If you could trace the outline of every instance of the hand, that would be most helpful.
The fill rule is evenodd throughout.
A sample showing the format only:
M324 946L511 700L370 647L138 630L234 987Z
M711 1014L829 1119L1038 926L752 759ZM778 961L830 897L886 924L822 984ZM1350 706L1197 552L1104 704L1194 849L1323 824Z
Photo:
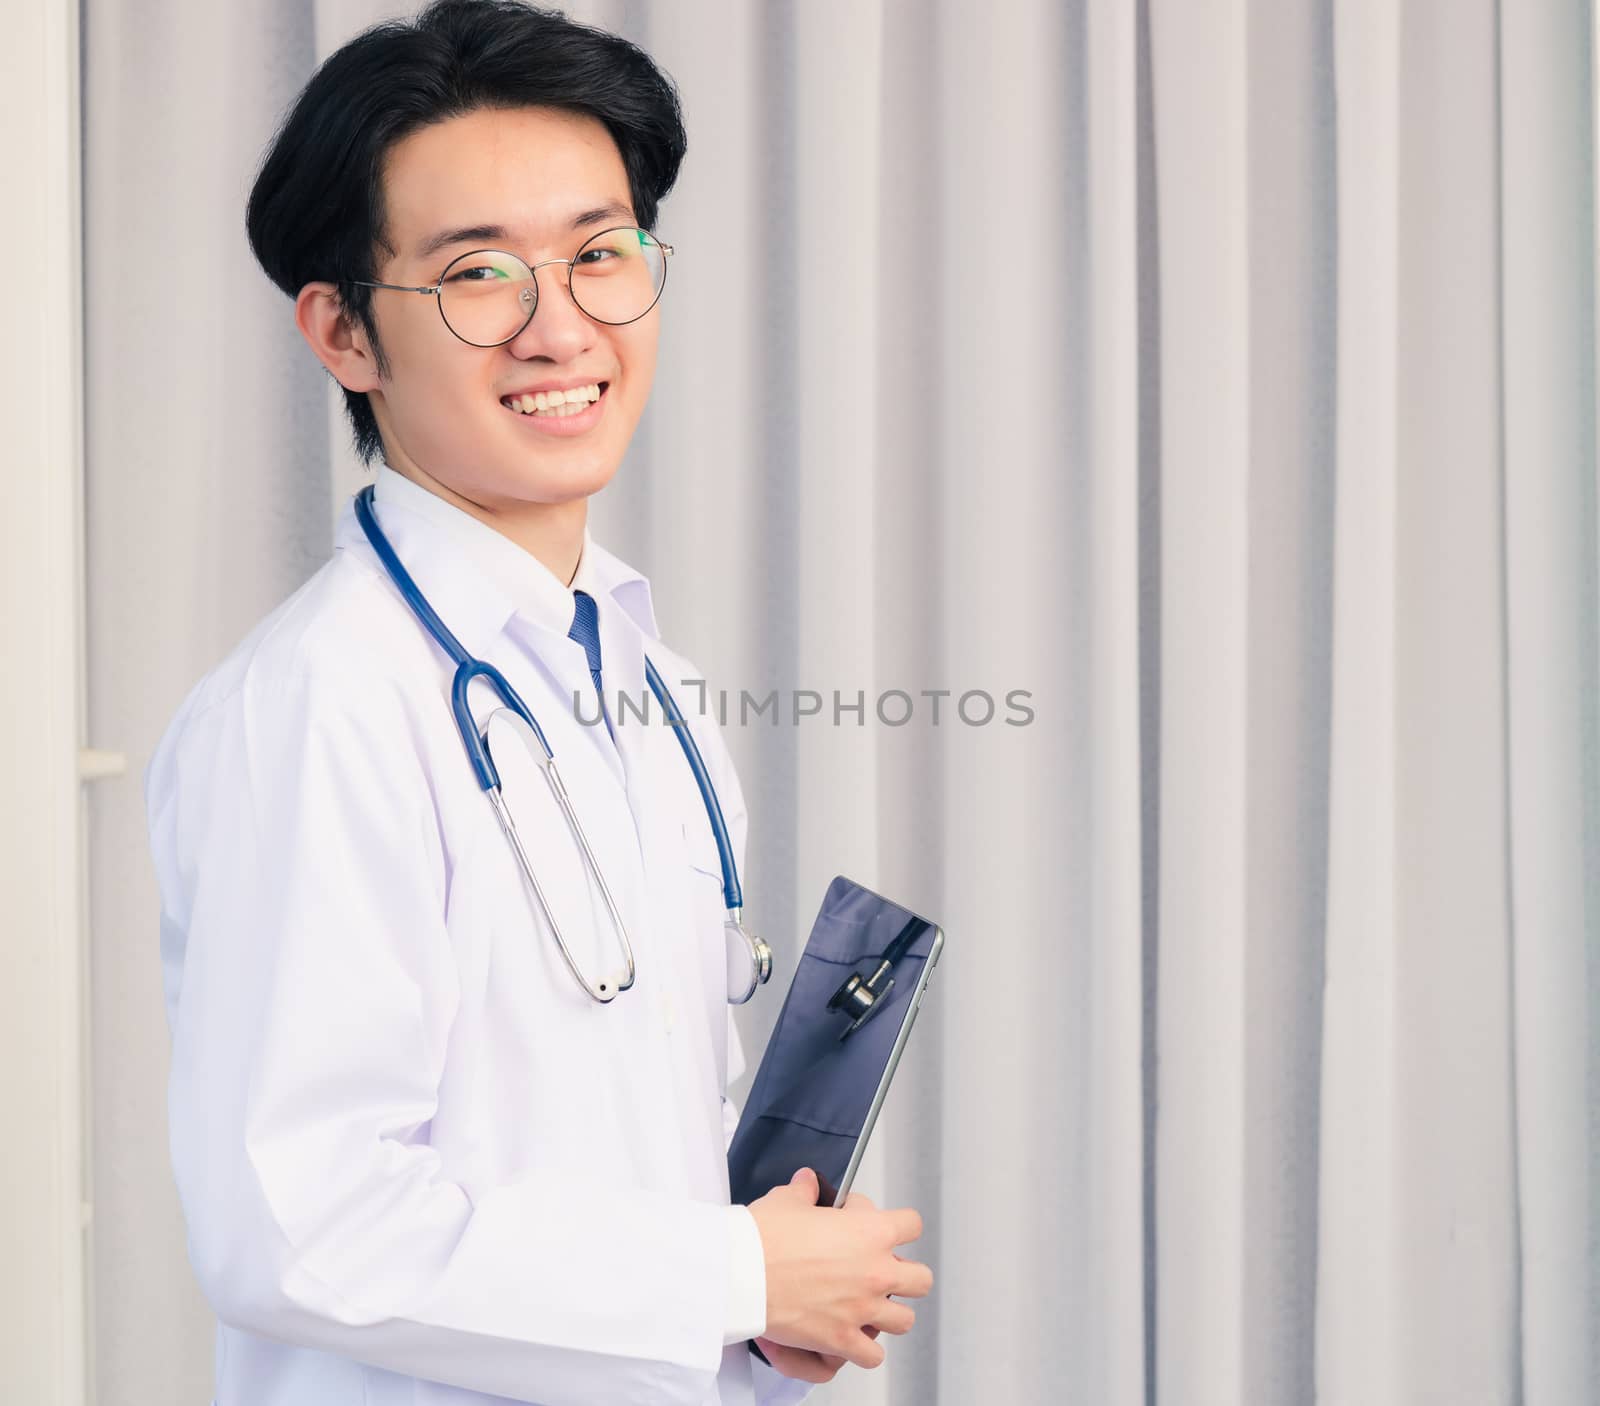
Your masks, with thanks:
M804 1167L790 1181L750 1205L763 1245L767 1279L767 1329L759 1345L803 1350L806 1357L780 1353L784 1366L767 1353L776 1370L810 1381L828 1381L845 1360L867 1368L879 1366L886 1357L875 1330L903 1335L915 1323L914 1310L888 1296L923 1297L931 1290L932 1273L925 1265L896 1256L894 1247L917 1240L923 1227L915 1209L879 1210L865 1197L851 1194L842 1209L816 1206L818 1187L815 1172Z
M778 1344L763 1336L756 1339L770 1365L783 1376L818 1384L829 1382L847 1359L843 1357ZM874 1326L868 1325L862 1330L868 1337L875 1339L880 1331Z

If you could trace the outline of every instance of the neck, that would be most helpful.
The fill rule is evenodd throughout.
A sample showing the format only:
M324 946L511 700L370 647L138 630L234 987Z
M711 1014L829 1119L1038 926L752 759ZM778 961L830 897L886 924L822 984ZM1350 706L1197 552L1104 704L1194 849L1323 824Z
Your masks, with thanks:
M536 558L562 583L569 586L576 573L582 549L587 515L587 497L580 497L566 502L544 503L513 499L472 500L441 482L400 454L385 460L394 471L484 523Z

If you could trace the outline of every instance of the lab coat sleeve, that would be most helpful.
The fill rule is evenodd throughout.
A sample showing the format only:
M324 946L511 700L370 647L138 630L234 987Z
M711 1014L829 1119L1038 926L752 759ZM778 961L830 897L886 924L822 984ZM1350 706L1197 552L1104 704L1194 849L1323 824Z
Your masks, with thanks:
M753 1216L744 1211L745 1234L735 1236L730 1267L729 1315L724 1340L728 1343L747 1341L764 1331L766 1320L766 1291L764 1249ZM725 819L739 872L743 876L747 815L737 776L719 734L716 739L713 782L719 796L728 798ZM727 1057L726 1084L731 1086L744 1073L746 1061L732 1006L727 1007ZM725 1147L729 1146L738 1124L739 1110L724 1091L722 1101Z
M791 1406L805 1399L813 1388L813 1384L784 1377L767 1364L752 1355L751 1362L754 1393L757 1406ZM738 1078L744 1067L744 1058L736 1025L729 1010L729 1083ZM738 1123L740 1109L725 1095L723 1102L726 1140L730 1144ZM761 1327L742 1336L749 1339L764 1330L765 1318L764 1258L760 1264L762 1275L760 1283ZM736 1268L733 1273L734 1295L738 1295L741 1281ZM758 1252L760 1231L756 1231Z
M764 1332L766 1323L766 1291L764 1249L754 1217L744 1207L738 1207L737 1229L730 1241L728 1323L724 1333L724 1345L745 1342Z
M702 712L700 716L707 719L705 728L695 727L697 740L704 731L708 739L702 749L707 756L713 782L720 797L738 869L746 895L753 893L747 861L748 809L739 777L721 730ZM815 1389L812 1383L787 1378L752 1354L751 1365L756 1406L796 1406ZM729 1006L727 1085L733 1085L747 1071L747 1058L733 1008ZM741 1116L737 1104L725 1093L723 1099L725 1144L730 1146ZM738 1295L743 1284L754 1302L754 1290L737 1269L733 1272L734 1294ZM764 1259L761 1264L760 1321L765 1324L765 1278ZM686 676L703 678L691 662L686 664Z
M249 675L233 694L188 719L170 753L151 767L147 797L163 898L163 942L172 1001L171 1148L197 1280L220 1319L249 1332L350 1357L385 1369L544 1406L590 1403L703 1403L711 1393L722 1354L730 1257L746 1210L544 1175L472 1192L445 1176L427 1135L459 993L443 912L448 875L428 774L409 739L418 734L400 690L368 676L331 687L327 659L261 679Z
M753 1216L745 1210L746 1234L735 1236L730 1267L729 1319L725 1334L725 1343L747 1341L765 1331L766 1319L766 1292L764 1248ZM728 1082L732 1083L743 1070L744 1060L738 1032L730 1006L728 1017ZM739 1112L735 1104L724 1094L722 1104L726 1148L731 1142L738 1123Z

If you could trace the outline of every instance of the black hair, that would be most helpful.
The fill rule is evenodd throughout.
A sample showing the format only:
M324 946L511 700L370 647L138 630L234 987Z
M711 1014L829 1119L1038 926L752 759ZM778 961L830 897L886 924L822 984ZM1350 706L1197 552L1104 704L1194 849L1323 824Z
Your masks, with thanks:
M333 281L343 309L357 320L371 342L380 375L389 374L372 311L372 291L353 280L375 278L379 251L394 253L387 240L382 163L393 144L426 126L483 108L551 107L592 116L605 125L621 153L638 224L652 230L660 201L673 187L687 144L677 93L671 81L642 50L623 38L515 0L435 0L410 21L386 21L364 31L327 58L301 92L263 159L249 198L245 223L253 253L273 284L293 298L309 281ZM343 391L357 452L367 464L383 451L378 426L365 393Z

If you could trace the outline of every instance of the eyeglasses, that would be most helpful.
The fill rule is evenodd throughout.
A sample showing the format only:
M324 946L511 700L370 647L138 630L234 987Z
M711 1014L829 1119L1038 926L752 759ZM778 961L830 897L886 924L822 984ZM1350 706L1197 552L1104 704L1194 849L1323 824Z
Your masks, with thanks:
M602 231L588 240L571 259L552 259L531 266L515 254L499 250L478 250L459 256L447 266L436 285L415 287L351 279L361 286L411 292L436 297L444 324L459 339L478 348L500 346L517 337L533 318L539 299L536 271L553 263L568 266L568 288L575 304L591 319L609 325L624 325L645 316L660 298L666 277L666 261L674 249L640 228L622 227Z

